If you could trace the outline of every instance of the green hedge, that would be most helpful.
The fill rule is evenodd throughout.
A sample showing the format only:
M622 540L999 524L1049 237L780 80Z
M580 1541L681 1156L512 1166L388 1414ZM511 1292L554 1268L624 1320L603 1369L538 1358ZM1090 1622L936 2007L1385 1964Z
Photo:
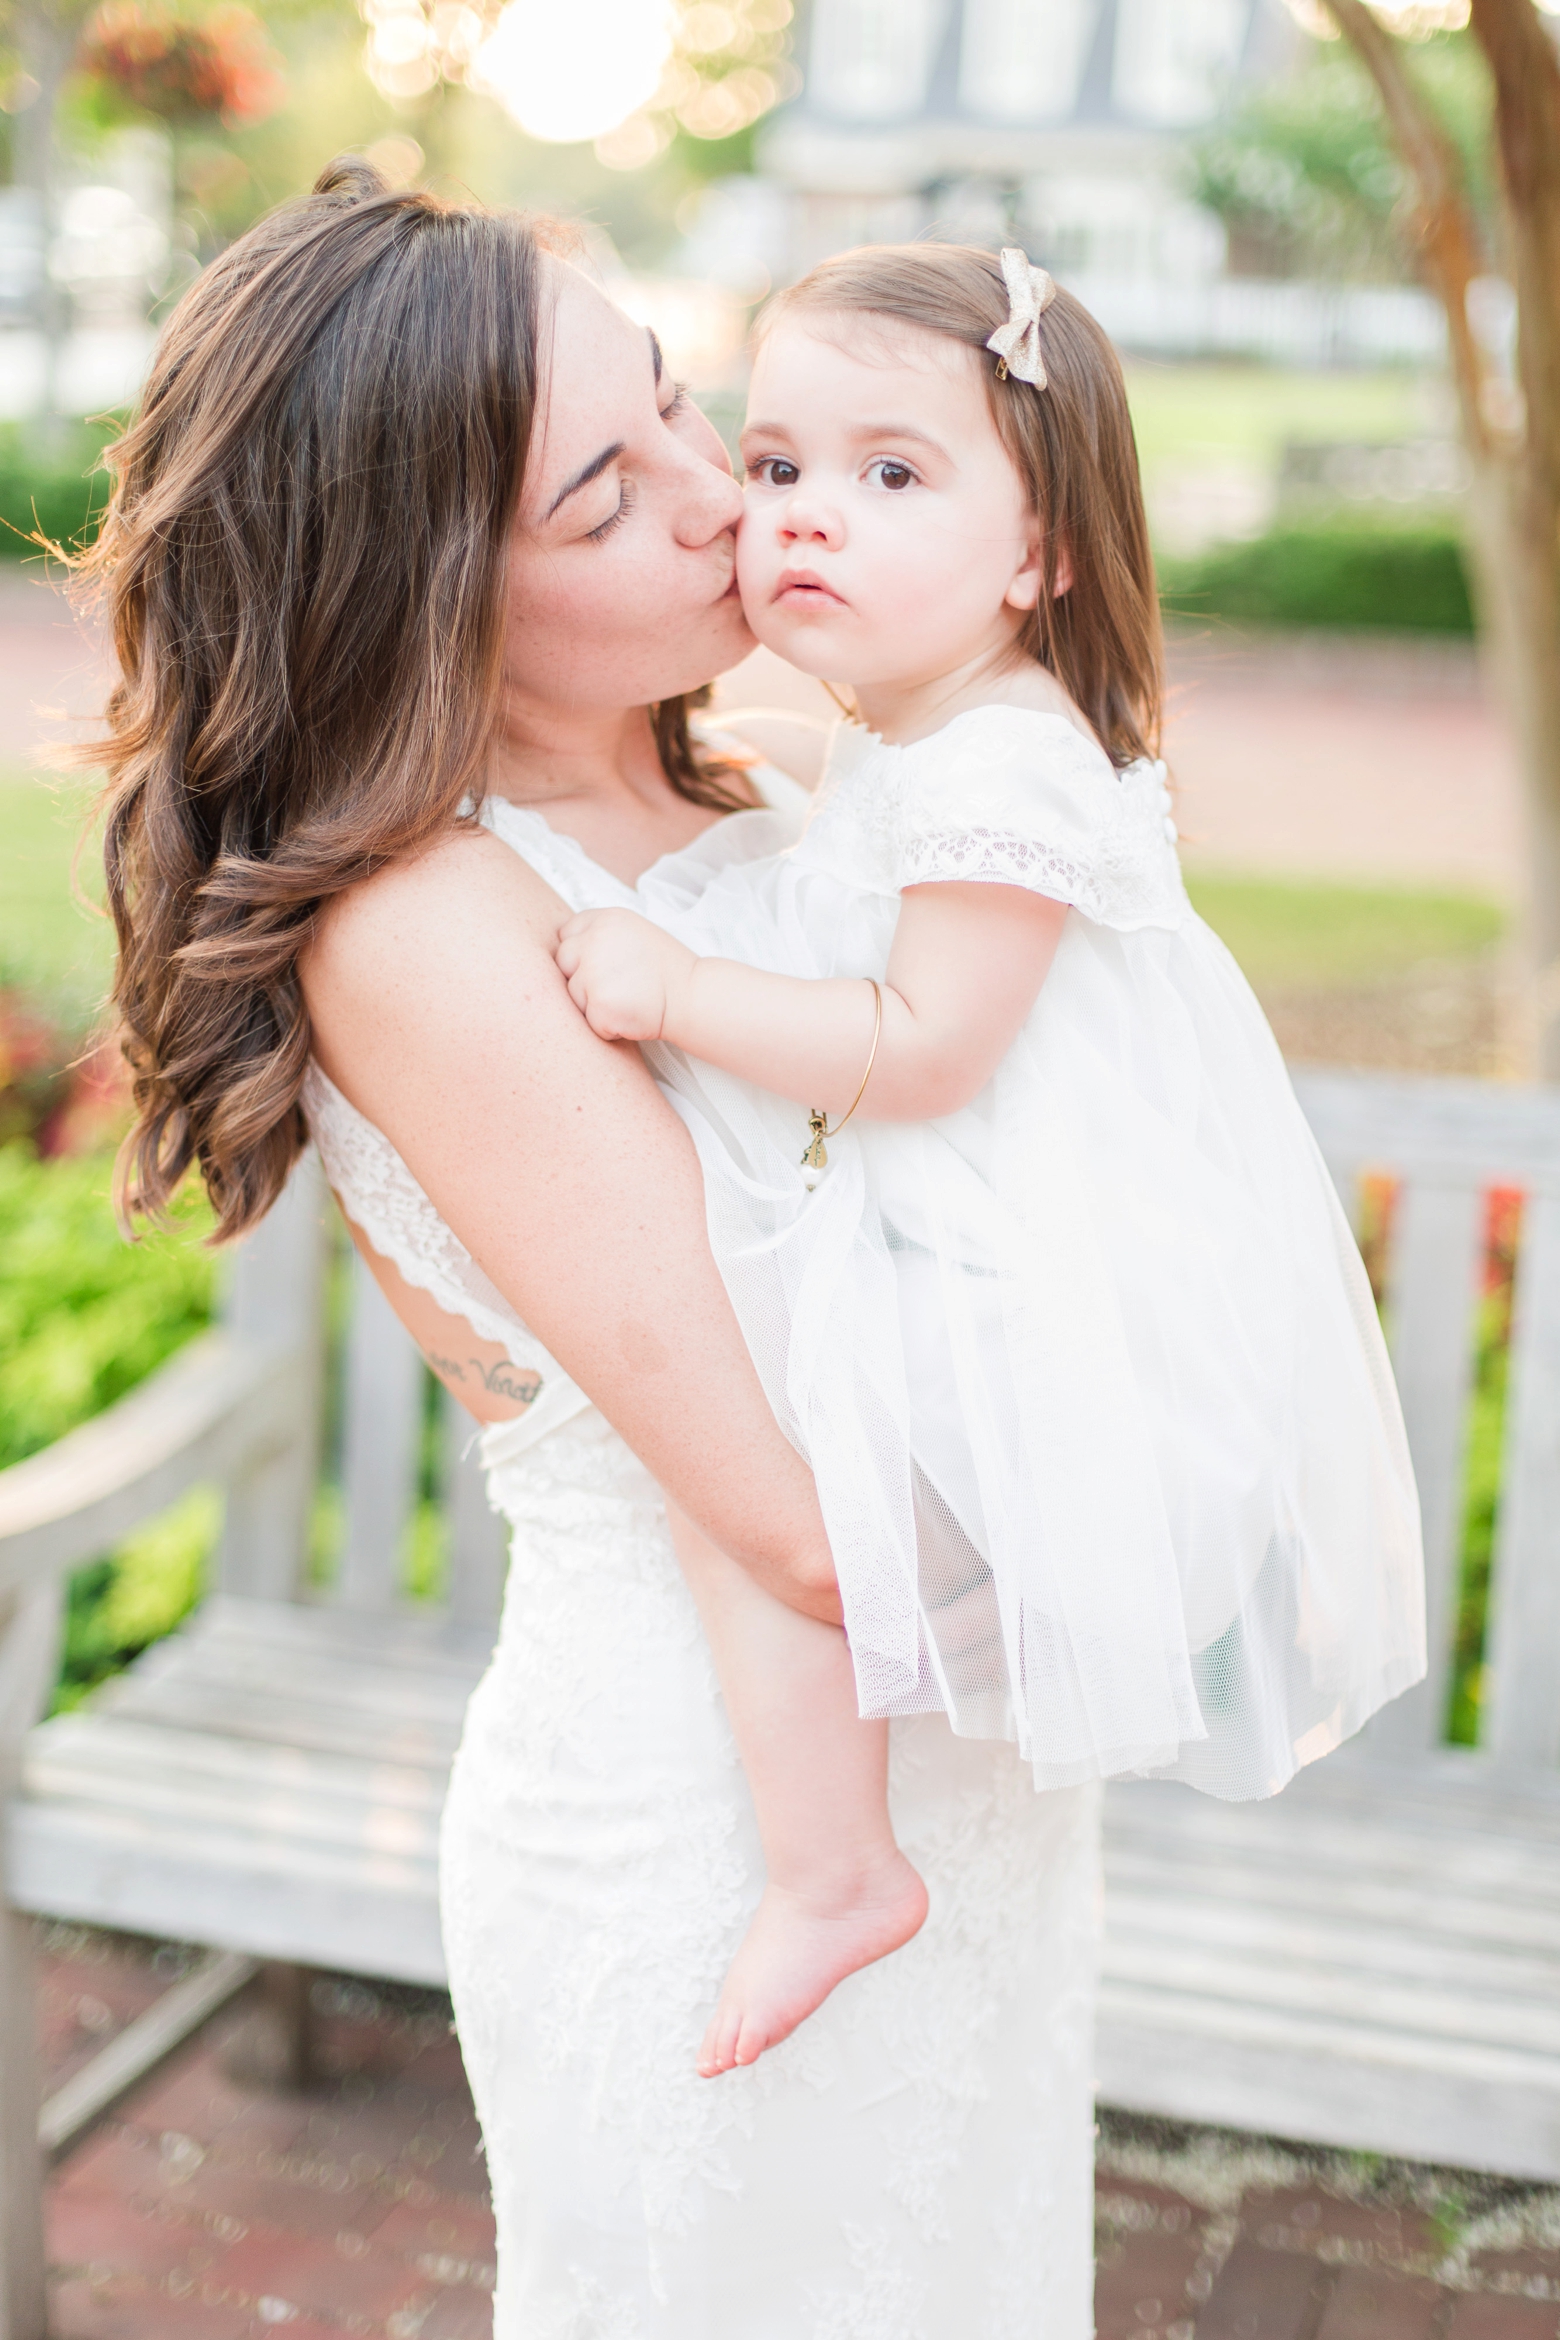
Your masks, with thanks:
M1251 542L1216 545L1200 556L1159 562L1161 596L1167 615L1188 618L1214 616L1268 626L1302 626L1346 630L1370 628L1467 636L1475 630L1461 543L1453 532L1438 526L1403 527L1312 523L1278 526Z
M138 1383L211 1318L216 1259L197 1239L210 1222L204 1205L193 1200L181 1211L179 1232L127 1245L118 1232L110 1203L111 1158L101 1154L41 1161L23 1141L0 1146L0 1468L16 1462L94 1415Z
M115 435L112 424L69 426L57 444L35 425L0 425L0 556L20 559L36 555L35 532L71 548L90 540L108 493L108 476L97 464L103 447Z

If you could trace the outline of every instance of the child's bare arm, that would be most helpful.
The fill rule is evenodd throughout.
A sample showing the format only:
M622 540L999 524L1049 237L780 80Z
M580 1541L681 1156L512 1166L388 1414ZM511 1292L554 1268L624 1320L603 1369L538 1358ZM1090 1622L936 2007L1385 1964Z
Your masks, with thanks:
M583 913L562 928L557 958L576 1003L602 1037L663 1040L806 1106L843 1113L856 1093L872 1040L875 1006L869 984L855 979L810 980L772 974L723 959L702 959L631 911ZM882 1026L873 1075L860 1107L861 1115L887 1121L934 1118L966 1104L988 1081L1032 1008L1059 942L1067 907L1017 887L980 883L939 883L907 888L883 987Z

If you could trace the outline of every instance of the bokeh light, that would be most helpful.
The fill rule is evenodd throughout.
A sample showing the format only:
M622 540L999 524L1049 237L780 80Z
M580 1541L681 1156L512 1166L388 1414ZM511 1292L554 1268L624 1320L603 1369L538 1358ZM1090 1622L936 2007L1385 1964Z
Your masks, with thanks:
M498 98L519 126L534 138L559 143L592 139L614 130L655 95L673 51L673 18L659 0L572 0L564 7L555 0L509 0L475 57L469 81Z

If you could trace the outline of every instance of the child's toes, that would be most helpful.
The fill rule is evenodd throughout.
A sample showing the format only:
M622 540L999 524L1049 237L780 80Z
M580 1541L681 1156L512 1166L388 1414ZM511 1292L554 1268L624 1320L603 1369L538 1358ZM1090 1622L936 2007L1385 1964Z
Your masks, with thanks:
M702 2077L714 2077L732 2069L737 2060L737 2051L741 2025L740 2015L722 2004L711 2021L700 2049L697 2068Z
M769 2044L768 2030L749 2018L743 2018L733 2048L733 2060L738 2067L745 2067L756 2062Z

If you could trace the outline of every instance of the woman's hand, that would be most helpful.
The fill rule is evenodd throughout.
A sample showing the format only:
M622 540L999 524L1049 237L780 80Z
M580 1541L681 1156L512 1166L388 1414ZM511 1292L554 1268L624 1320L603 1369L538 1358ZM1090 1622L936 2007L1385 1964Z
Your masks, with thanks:
M695 954L639 914L621 908L587 911L570 918L560 930L554 955L570 996L598 1037L651 1042L665 1036L679 994L685 990L696 962Z

